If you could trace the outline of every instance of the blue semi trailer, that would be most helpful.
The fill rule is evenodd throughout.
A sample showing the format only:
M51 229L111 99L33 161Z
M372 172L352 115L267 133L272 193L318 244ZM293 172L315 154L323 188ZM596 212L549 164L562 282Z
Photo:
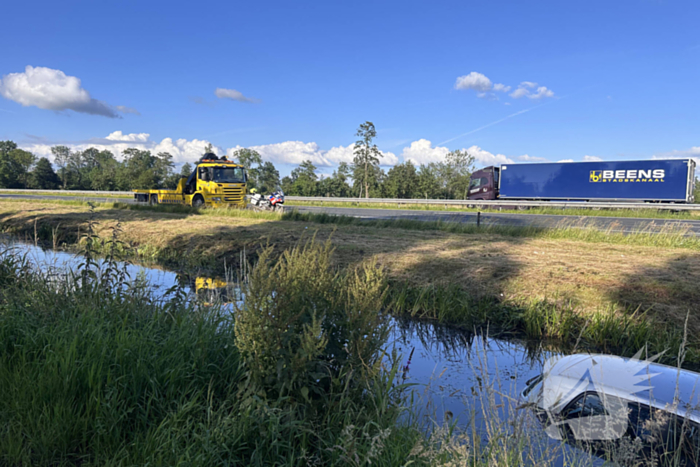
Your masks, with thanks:
M558 163L504 164L499 167L488 167L474 172L471 177L468 196L469 200L561 200L584 201L652 202L694 203L695 173L695 162L691 159L674 160L610 161Z

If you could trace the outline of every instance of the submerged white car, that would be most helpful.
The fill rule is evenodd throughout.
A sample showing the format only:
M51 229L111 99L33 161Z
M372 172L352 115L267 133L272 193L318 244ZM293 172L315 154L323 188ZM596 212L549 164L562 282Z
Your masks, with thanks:
M700 374L643 360L606 355L578 354L547 360L542 375L528 381L521 395L528 405L533 406L547 424L546 430L549 436L558 439L585 441L617 440L625 436L640 438L644 443L658 446L662 445L666 451L681 447L686 452L700 453Z

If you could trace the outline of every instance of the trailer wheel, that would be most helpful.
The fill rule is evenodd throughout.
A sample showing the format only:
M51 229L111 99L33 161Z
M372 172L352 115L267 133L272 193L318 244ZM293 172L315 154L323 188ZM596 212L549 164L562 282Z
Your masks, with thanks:
M196 195L193 200L192 202L192 206L195 208L201 208L205 203L203 197L200 195Z
M158 203L158 195L154 194L153 193L150 197L149 205L157 205Z

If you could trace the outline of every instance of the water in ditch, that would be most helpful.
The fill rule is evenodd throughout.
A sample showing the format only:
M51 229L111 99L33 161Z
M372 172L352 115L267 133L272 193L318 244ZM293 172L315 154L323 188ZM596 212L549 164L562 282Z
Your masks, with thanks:
M548 439L537 419L520 406L519 395L528 379L540 374L545 359L553 355L556 351L529 346L518 340L505 340L466 332L438 324L407 320L394 320L388 350L401 356L402 371L398 381L410 385L405 403L413 408L411 412L428 431L438 427L454 426L466 434L465 442L472 444L488 437L506 436L514 430L529 431L531 438L538 441L527 448L533 451L523 455L539 459L550 454L551 465L569 465L574 458L595 465L600 461L567 444L562 450L561 441ZM192 277L156 268L124 263L122 265L132 280L136 280L150 288L156 297L163 296L173 287L181 287L189 294L196 294L205 301L221 301L232 309L231 300L241 300L240 293L228 286L222 278ZM76 271L85 258L65 252L46 250L31 244L13 242L10 246L18 253L25 255L35 267L50 271L56 277Z

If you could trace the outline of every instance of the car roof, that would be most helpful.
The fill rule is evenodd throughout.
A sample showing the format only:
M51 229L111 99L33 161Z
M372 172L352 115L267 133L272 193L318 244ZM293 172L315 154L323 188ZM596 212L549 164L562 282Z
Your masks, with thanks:
M548 361L544 370L545 379L556 385L556 390L560 396L557 400L557 405L562 408L582 392L590 391L601 392L675 413L700 423L700 374L694 372L652 362L609 355L589 354L575 354Z

